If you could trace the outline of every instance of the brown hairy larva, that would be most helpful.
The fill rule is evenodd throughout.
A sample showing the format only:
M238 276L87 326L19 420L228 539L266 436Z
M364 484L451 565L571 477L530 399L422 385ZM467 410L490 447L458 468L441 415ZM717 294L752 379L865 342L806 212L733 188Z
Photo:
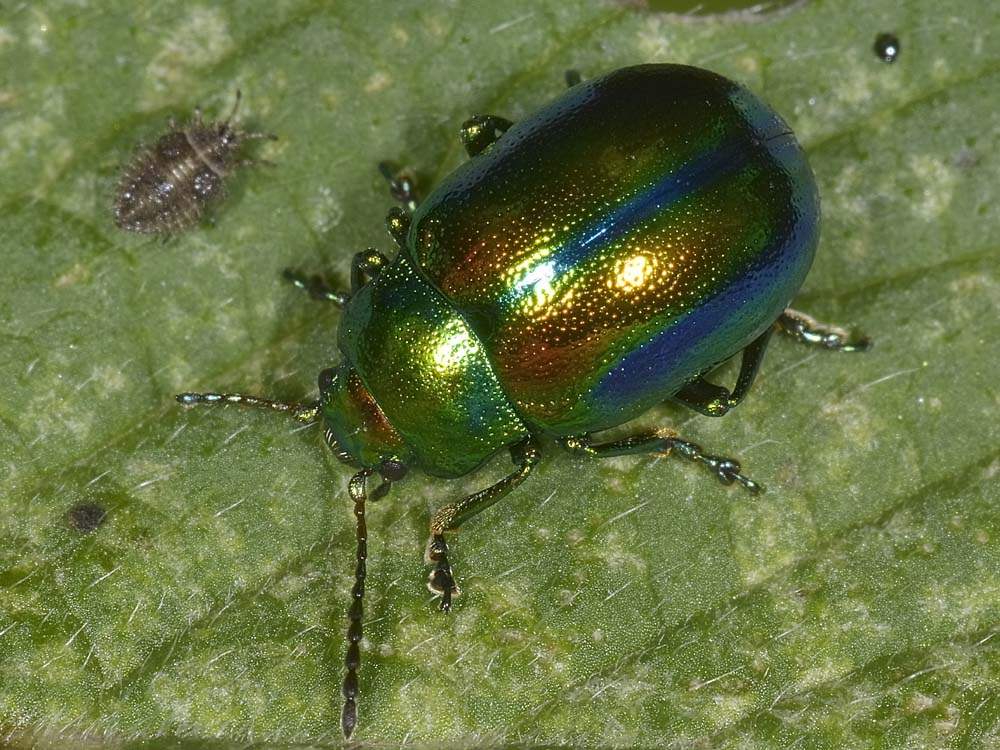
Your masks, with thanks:
M115 224L121 229L143 234L171 234L186 229L199 221L208 205L225 197L225 179L239 168L255 164L253 160L236 158L236 151L244 141L256 139L276 139L271 133L241 131L231 125L241 101L241 92L237 90L234 106L226 120L204 123L200 109L196 108L192 122L180 128L172 118L169 122L169 130L153 144L139 147L124 168L118 182L113 209Z

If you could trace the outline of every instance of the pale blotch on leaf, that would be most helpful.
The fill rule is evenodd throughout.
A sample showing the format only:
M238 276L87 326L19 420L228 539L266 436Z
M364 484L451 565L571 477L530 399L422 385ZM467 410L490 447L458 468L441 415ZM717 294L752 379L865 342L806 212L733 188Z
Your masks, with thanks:
M409 34L405 27L395 25L390 28L389 32L394 41L400 46L404 46L408 44L410 39Z
M942 159L926 154L916 154L909 159L909 166L917 181L923 188L919 198L910 203L911 209L916 217L928 222L936 222L948 211L952 203L958 179L955 168L945 163Z
M710 691L711 700L703 702L699 707L703 713L706 720L717 728L728 726L745 717L754 708L754 698L752 693L734 694L727 694L720 691L715 682L703 688ZM694 691L702 688L693 686Z
M968 581L957 582L953 579L932 582L922 596L917 592L917 601L922 601L922 608L929 616L966 630L983 626L990 617L1000 596L1000 572L993 570L980 570L975 578Z
M54 126L50 120L39 115L28 117L14 118L7 126L0 129L0 169L5 169L17 159L23 158L26 153L40 153L39 145L44 144L44 150L47 154L53 141Z
M869 451L875 448L874 442L875 436L882 434L873 422L871 412L860 400L847 400L839 397L835 400L828 400L820 404L816 412L828 425L829 429L840 431L847 439L848 444L860 450Z
M738 69L746 76L757 76L760 72L760 61L756 56L745 54L739 56L736 61Z
M796 682L795 692L805 693L812 689L844 679L849 674L857 667L852 660L842 658L840 659L825 658L820 654L804 650L796 654L802 662L808 660L809 667L803 669Z
M375 71L369 78L365 85L365 91L370 94L375 94L381 92L390 86L392 82L391 76L383 71Z
M823 207L829 212L842 218L844 214L848 213L856 217L867 217L871 204L870 197L861 184L868 175L867 171L856 163L852 162L847 164L838 172L833 181L833 189L824 195L824 199L829 205Z
M32 13L33 19L29 27L28 44L36 54L46 54L49 52L48 35L53 28L51 18L41 10L36 7L32 9Z
M317 233L324 234L339 225L344 215L344 211L341 202L333 190L329 186L321 185L313 191L309 198L311 205L310 215L312 225Z
M116 392L124 390L129 383L129 379L120 367L106 365L93 368L92 373L87 380L87 384L94 383L98 391L103 394L110 396Z
M192 83L198 72L218 62L233 50L234 43L230 35L226 16L215 8L204 6L191 7L187 16L173 30L166 33L159 51L154 55L146 68L146 74L152 84L142 106L149 108L157 106L161 103L154 92L174 92L184 83Z
M734 554L741 578L748 587L756 586L771 578L780 571L793 565L798 557L806 554L816 543L815 528L809 508L803 497L782 493L780 500L758 502L751 505L736 505L731 512L734 522Z
M57 288L63 288L75 286L77 284L89 280L91 277L90 269L86 266L80 263L75 263L71 268L56 278L54 285Z

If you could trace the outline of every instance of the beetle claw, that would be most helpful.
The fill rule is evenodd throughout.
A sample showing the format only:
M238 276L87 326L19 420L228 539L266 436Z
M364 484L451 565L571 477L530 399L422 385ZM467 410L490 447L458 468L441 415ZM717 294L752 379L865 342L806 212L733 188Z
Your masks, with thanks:
M723 484L728 485L738 482L745 488L753 494L757 494L763 490L763 486L740 473L741 467L740 462L730 459L714 459L717 461L716 472L719 479ZM714 457L705 457L709 459Z

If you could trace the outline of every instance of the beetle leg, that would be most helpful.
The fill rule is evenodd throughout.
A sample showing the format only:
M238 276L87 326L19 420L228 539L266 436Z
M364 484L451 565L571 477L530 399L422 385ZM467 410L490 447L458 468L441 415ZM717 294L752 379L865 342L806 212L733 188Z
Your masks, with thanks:
M463 145L471 158L480 154L495 143L513 124L509 119L493 115L476 115L464 122L461 127L460 134Z
M712 383L700 377L684 386L672 399L706 416L721 417L745 398L756 377L774 327L771 327L743 350L740 370L735 387L731 393L727 388Z
M779 317L776 324L780 331L795 338L804 343L819 346L825 349L844 352L860 352L868 350L872 345L871 339L865 336L852 340L850 333L846 329L832 325L824 324L804 313L788 308Z
M524 481L537 464L541 456L540 448L534 436L529 436L510 448L511 457L517 468L514 472L487 488L441 508L434 515L430 524L430 536L425 560L434 567L429 576L428 587L433 593L441 597L440 610L445 611L450 609L452 597L458 593L448 557L448 546L443 533L456 529L465 521L488 508Z
M406 211L399 207L392 207L389 211L386 218L386 227L390 235L401 249L404 246L411 222L410 216Z
M388 183L392 198L400 203L409 212L413 212L416 208L418 201L416 191L415 178L412 172L406 169L400 169L390 161L383 161L378 164L378 169Z
M350 294L335 291L318 275L308 276L301 272L286 268L283 272L284 279L290 282L298 288L308 293L312 299L332 302L339 307L344 307L350 298Z
M661 428L622 439L603 443L593 443L591 434L562 437L557 440L563 447L576 454L597 457L608 457L648 453L667 455L674 451L681 457L700 463L714 473L720 482L727 485L738 482L751 492L755 494L763 490L762 486L740 473L740 464L735 460L705 453L701 446L681 439L669 430Z
M370 249L355 254L352 261L351 276L351 293L355 293L378 274L389 262L385 256L376 250Z
M494 115L476 115L464 122L461 127L460 134L463 145L471 158L480 154L495 143L513 124L509 119ZM571 69L565 72L566 85L571 88L581 82L582 78L579 71Z
M369 249L355 254L352 260L351 275L351 294L335 291L318 275L307 276L301 272L290 269L283 270L283 277L298 288L308 293L311 298L322 301L329 301L341 307L345 306L351 295L355 293L378 274L390 261L376 249Z

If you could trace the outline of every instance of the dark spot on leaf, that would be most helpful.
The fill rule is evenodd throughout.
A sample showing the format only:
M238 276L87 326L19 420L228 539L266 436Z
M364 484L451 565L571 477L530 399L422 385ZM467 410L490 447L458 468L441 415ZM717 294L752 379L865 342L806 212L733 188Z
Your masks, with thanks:
M83 502L72 507L65 515L66 522L69 527L84 533L92 532L102 525L107 514L107 510L99 504L90 502Z

